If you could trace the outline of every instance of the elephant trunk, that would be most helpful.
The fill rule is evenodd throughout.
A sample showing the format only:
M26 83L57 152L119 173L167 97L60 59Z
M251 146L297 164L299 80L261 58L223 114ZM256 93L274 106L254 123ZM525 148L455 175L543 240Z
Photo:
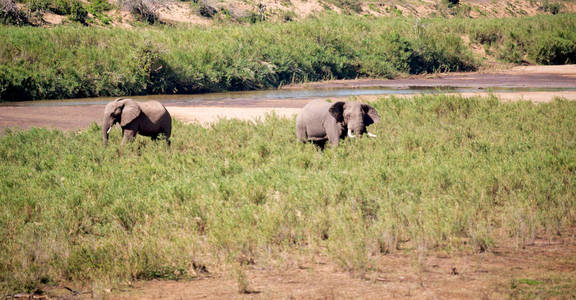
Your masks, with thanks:
M111 118L105 118L102 126L103 140L104 146L107 146L109 133L112 127L113 123L110 119Z

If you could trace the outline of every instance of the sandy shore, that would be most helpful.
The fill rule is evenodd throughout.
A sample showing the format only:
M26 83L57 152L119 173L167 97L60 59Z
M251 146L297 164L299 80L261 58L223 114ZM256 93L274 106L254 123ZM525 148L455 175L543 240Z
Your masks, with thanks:
M203 125L207 125L222 119L230 119L249 120L253 121L259 119L263 120L267 114L275 114L282 117L291 118L299 112L301 108L283 107L257 107L253 108L231 107L205 107L183 106L167 106L168 109L172 116L187 123L195 122ZM482 96L486 97L493 95L505 101L531 101L535 103L540 103L549 102L558 97L574 101L576 100L576 91L572 92L529 92L507 93L465 93L457 94L465 97ZM363 96L356 99L364 102L368 102L383 98L383 96ZM398 95L395 97L400 97L405 98L414 97L414 95ZM313 99L307 100L312 101Z
M314 89L341 88L384 87L404 88L417 86L430 87L442 87L451 86L480 88L477 93L461 93L464 97L493 95L505 101L530 101L538 103L551 101L557 97L576 101L576 65L564 65L562 66L522 66L503 71L496 71L492 73L455 73L426 75L394 80L367 79L318 82L286 87L287 89L310 88ZM280 116L290 118L299 112L300 108L310 101L323 98L303 98L267 99L263 97L229 101L206 101L193 104L165 104L173 117L188 123L194 122L206 125L224 118L230 119L251 120L264 119L267 114L273 113ZM71 105L55 106L51 105L35 106L9 103L0 107L0 132L4 128L20 128L43 127L70 130L85 128L94 122L101 124L103 105ZM491 93L483 91L484 87L522 88L535 89L531 91L497 90ZM358 100L367 102L389 96L377 95L379 96L357 96ZM396 95L396 97L412 97L415 95ZM549 89L563 89L563 91L554 91ZM334 101L339 98L331 97Z

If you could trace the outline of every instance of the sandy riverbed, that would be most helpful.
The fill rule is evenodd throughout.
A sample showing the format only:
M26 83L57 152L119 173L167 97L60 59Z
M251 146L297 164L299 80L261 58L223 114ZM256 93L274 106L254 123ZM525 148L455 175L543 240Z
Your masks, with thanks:
M524 66L505 71L497 71L493 73L455 73L417 76L410 78L391 80L381 80L369 79L326 81L286 87L290 89L307 88L348 88L377 87L393 87L402 88L418 86L427 87L465 87L486 88L490 87L503 88L536 88L532 91L502 91L488 92L479 88L478 93L462 93L463 97L495 95L504 101L520 101L547 102L559 97L576 101L576 65L565 65L563 66ZM174 117L185 122L195 122L205 125L223 118L231 118L245 120L263 119L270 113L289 118L296 114L308 102L320 98L271 100L265 98L226 103L221 102L190 105L166 104L167 108ZM42 127L72 130L84 128L95 122L100 124L104 105L29 106L15 105L0 105L0 129L11 127L23 128ZM368 102L385 96L360 96L356 99ZM395 95L399 97L411 97L414 95ZM551 88L564 90L560 91L545 90Z

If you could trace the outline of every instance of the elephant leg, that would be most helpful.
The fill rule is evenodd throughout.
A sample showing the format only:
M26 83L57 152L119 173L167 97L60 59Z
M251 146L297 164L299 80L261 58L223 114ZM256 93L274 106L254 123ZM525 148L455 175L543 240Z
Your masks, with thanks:
M319 140L311 142L315 145L318 150L322 151L326 148L325 147L327 140Z
M299 120L297 120L296 125L296 135L299 140L304 143L308 142L308 138L306 130L306 126Z
M329 141L332 146L338 146L340 138L340 131L335 128L333 129L328 129L327 127L327 136Z
M122 145L123 145L131 141L135 138L137 132L135 131L137 130L127 129L123 129L123 138L121 144Z
M171 144L170 138L171 136L171 130L168 130L164 131L164 133L166 140L167 145L170 146Z

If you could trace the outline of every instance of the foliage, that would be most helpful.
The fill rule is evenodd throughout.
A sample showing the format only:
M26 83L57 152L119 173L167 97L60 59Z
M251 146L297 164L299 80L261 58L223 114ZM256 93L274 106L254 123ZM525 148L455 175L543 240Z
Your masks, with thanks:
M86 8L86 10L90 13L103 24L107 24L111 23L112 19L103 13L103 12L107 11L113 8L113 6L106 0L90 0Z
M472 40L482 44L487 48L496 53L498 57L508 62L517 63L526 60L533 63L544 64L561 64L574 63L574 52L576 48L576 14L565 14L554 16L542 16L530 19L539 21L530 24L522 23L523 18L493 19L479 19L474 26L462 25L468 27L464 30L469 34Z
M213 16L216 15L218 11L215 7L210 5L207 0L203 0L198 3L198 13L202 16L209 18L215 17Z
M459 5L460 1L458 0L444 0L445 3L450 7L451 7Z
M146 94L152 91L167 93L192 93L229 90L244 90L270 88L295 82L366 77L379 77L392 78L401 74L413 74L452 71L467 71L477 69L479 60L459 36L468 35L473 41L482 43L500 58L512 62L529 61L541 63L568 63L574 57L571 46L576 40L576 14L563 15L497 19L422 19L419 23L409 18L372 18L333 15L296 22L272 24L260 22L251 26L222 25L207 29L200 27L183 28L158 26L153 29L93 28L74 26L60 26L56 28L40 28L5 26L0 27L0 91L0 101ZM148 63L139 51L146 48L154 57L154 68L149 70L139 67Z
M542 36L536 41L538 42L537 46L533 48L531 55L537 63L550 65L565 64L572 64L576 63L576 33L572 33L571 38L564 38L557 36Z
M76 0L70 2L70 8L69 19L76 22L85 23L87 18L88 14L87 10L84 8L80 1Z
M539 5L539 9L545 12L548 12L554 15L559 14L564 7L564 5L560 3L556 2L552 3L551 4L549 0L544 0L540 6Z
M7 131L0 137L0 282L0 290L15 291L35 290L44 281L56 284L66 281L117 281L159 278L190 278L207 271L228 269L249 262L264 266L294 253L309 259L322 255L348 270L361 272L379 267L380 255L397 251L442 250L445 254L460 251L488 251L502 241L521 247L532 242L535 234L553 234L576 223L576 130L576 103L562 100L536 105L529 102L503 103L497 98L463 98L455 96L420 96L411 99L387 98L373 103L383 121L370 129L379 137L343 141L339 147L320 152L311 145L297 142L294 133L294 121L271 116L259 122L221 121L208 128L175 122L171 147L142 137L124 147L119 147L121 131L114 127L108 148L103 148L100 128L96 125L78 133L39 129Z
M19 10L14 0L0 0L0 24L5 24L22 25L27 23L26 17L24 13Z
M123 0L122 2L125 9L129 11L137 18L141 21L145 22L149 24L154 24L159 21L158 10L162 3L158 0Z

